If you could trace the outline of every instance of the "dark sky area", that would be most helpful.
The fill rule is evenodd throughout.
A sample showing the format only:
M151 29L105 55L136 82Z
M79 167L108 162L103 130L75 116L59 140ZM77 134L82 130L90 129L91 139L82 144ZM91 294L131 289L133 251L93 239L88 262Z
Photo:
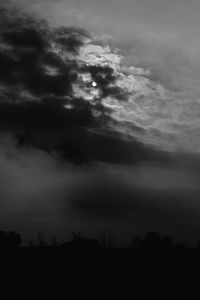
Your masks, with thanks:
M16 230L26 239L37 236L38 232L42 232L49 237L55 235L62 239L71 232L79 231L98 236L100 232L111 230L118 238L120 243L127 243L133 235L154 231L169 234L178 241L193 243L199 239L200 233L200 155L199 123L200 111L199 19L198 15L199 1L175 1L148 0L103 1L81 0L68 1L14 0L9 3L2 1L0 12L0 223L3 230Z

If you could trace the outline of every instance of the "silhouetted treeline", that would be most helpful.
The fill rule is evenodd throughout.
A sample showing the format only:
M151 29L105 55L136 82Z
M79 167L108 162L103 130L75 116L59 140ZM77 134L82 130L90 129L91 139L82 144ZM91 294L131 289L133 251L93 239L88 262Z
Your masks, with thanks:
M2 231L0 231L0 249L5 248L18 248L20 246L21 242L21 238L19 234L12 231L8 232Z
M200 256L200 241L195 248L191 248L181 244L174 243L171 237L167 236L163 236L159 233L155 232L150 232L143 236L135 236L130 244L128 248L121 247L117 244L113 233L109 231L101 233L99 239L92 238L88 238L79 232L77 233L72 233L71 239L65 242L58 242L55 236L51 241L47 243L45 236L39 232L38 238L35 240L30 240L29 244L24 246L23 245L21 237L18 233L11 231L7 232L3 231L0 231L0 250L8 249L25 248L53 248L58 248L66 250L75 250L92 251L108 249L113 251L122 250L126 250L136 255L155 256L175 255L180 256Z

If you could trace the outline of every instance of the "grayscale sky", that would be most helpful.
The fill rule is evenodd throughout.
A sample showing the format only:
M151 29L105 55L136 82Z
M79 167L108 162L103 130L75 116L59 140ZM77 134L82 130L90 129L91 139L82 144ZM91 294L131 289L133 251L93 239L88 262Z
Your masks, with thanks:
M79 26L86 29L99 39L118 48L125 57L124 63L150 69L155 78L171 88L180 89L184 89L186 84L191 87L193 95L195 90L198 89L200 78L200 20L199 16L200 8L200 2L197 0L188 1L184 0L106 0L99 1L87 0L59 0L55 1L51 0L11 0L25 10L47 18L51 25L70 25Z
M199 51L195 47L199 47L200 37L200 30L199 32L200 22L199 14L200 8L200 2L197 0L147 0L104 0L100 1L88 0L57 0L59 1L45 0L41 1L37 0L33 1L25 0L13 0L13 2L21 4L27 9L36 11L51 18L51 20L60 24L65 24L72 21L78 25L77 22L86 26L90 26L99 31L105 34L113 33L119 36L123 34L130 36L137 31L145 35L161 41L173 41L179 45L191 47L195 51Z
M113 230L122 240L136 233L145 233L149 231L163 231L182 241L195 242L200 234L199 218L200 214L200 134L200 0L10 0L11 3L33 16L45 18L51 26L72 26L86 29L93 38L89 44L84 44L82 51L92 51L92 56L75 56L79 63L83 57L84 65L91 78L91 87L81 92L74 78L54 81L60 73L49 75L46 60L34 67L26 57L34 48L34 39L15 44L15 38L21 31L27 39L23 26L13 30L13 46L11 33L11 46L0 44L2 51L22 45L17 53L25 53L19 60L19 71L22 81L11 87L16 69L5 62L5 74L0 74L0 90L3 101L0 101L0 168L0 219L3 227L19 231L27 238L31 235L36 236L38 231L63 237L66 231L100 232L104 230ZM120 79L116 84L121 85L125 92L118 99L115 93L104 97L90 98L92 92L101 92L94 75L88 66L95 66L101 70L102 66L98 61L99 56L108 61L114 74ZM81 145L81 149L75 147L75 155L83 148L91 164L78 166L67 160L66 147L71 140ZM99 114L97 102L113 109L109 116L115 122L110 122L108 132L95 127ZM70 97L70 89L64 94L60 93L67 82L75 90L72 100L75 104L65 105ZM40 79L52 77L55 85L44 82L44 86L34 77L41 70ZM51 153L56 146L63 156L60 160ZM83 117L76 106L77 99L83 102ZM132 144L122 135L128 132ZM88 116L88 102L93 114ZM61 59L58 46L58 56L63 66L65 62ZM70 28L73 42L74 28ZM130 65L134 67L135 73L131 73ZM118 64L122 54L122 65ZM56 68L62 71L60 63ZM26 133L29 127L32 135ZM36 30L36 45L38 40Z

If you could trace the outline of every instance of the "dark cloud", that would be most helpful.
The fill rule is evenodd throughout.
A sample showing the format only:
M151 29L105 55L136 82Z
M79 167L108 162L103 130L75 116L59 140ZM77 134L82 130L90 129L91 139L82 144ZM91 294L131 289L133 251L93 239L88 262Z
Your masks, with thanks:
M92 116L92 105L80 98L73 102L73 109L65 109L64 106L71 103L73 99L72 90L72 85L77 79L78 72L82 71L83 67L79 67L75 57L71 59L71 54L77 55L79 48L84 44L83 40L90 37L84 30L73 27L50 29L46 23L40 20L37 20L27 15L23 15L9 7L3 6L1 12L1 33L0 62L1 66L0 75L1 90L0 105L0 130L3 132L7 131L12 133L17 146L35 149L40 149L59 157L64 160L68 160L74 163L81 163L82 161L101 160L100 150L96 156L95 151L106 141L110 139L106 137L104 138L94 134L92 136L87 132L87 128L95 129L101 124ZM85 66L84 70L91 73L93 80L96 80L103 91L106 90L109 83L114 81L113 71L108 68L90 68ZM97 103L96 108L98 111L105 112L100 103ZM98 146L92 147L96 141ZM102 155L102 161L104 158L106 153Z
M86 126L93 125L94 122L90 113L90 109L86 103L80 103L80 106L78 108L78 102L75 110L69 110L63 109L63 103L67 103L61 98L57 98L53 97L53 98L44 99L38 102L27 102L19 103L15 105L8 103L1 103L0 106L0 120L1 130L13 130L11 129L20 130L26 130L24 129L35 131L39 130L47 132L48 130L52 131L54 128L56 132L60 130L62 131L66 130L70 126Z
M56 132L54 127L54 133L44 135L40 135L33 133L30 131L23 133L18 133L13 136L17 146L19 147L23 147L43 150L57 158L77 164L87 164L93 162L102 162L110 164L139 164L142 162L148 163L153 162L162 163L163 165L173 163L174 161L168 154L144 145L138 141L128 141L123 139L118 135L113 135L109 136L106 132L98 133L89 132L84 128L70 125L70 129L63 130L63 128Z
M79 73L89 73L93 81L97 84L101 97L113 96L119 100L126 101L126 91L114 85L118 75L110 65L92 65L85 63L80 64L77 58L79 48L84 45L84 40L89 37L88 33L75 27L51 29L45 22L33 18L27 15L20 15L17 11L12 14L6 9L0 12L3 17L1 21L0 48L0 62L1 66L0 75L1 90L0 101L0 131L11 133L17 147L22 147L42 150L58 158L77 164L96 162L126 164L144 161L158 161L169 162L170 158L166 153L156 150L136 140L129 141L113 130L103 129L111 120L108 113L110 108L104 107L98 97L93 102L87 101L82 96L74 98L73 91L73 84L77 83ZM94 110L100 113L97 118L94 114ZM101 52L99 47L93 47L93 51L97 48ZM70 109L65 108L70 105Z
M14 16L11 17L9 10L4 10L0 13L4 17L1 23L1 32L0 37L1 41L0 56L1 69L0 74L0 79L4 84L19 86L29 90L32 93L39 96L53 95L58 96L63 96L71 93L71 86L76 77L76 65L75 61L64 62L59 54L54 52L52 48L52 43L55 43L57 48L64 46L66 54L70 52L76 53L82 44L83 35L87 35L83 31L73 28L67 28L65 31L62 27L55 30L49 28L46 23L28 16L19 15L17 12L13 11ZM49 73L47 69L53 69L54 73Z
M1 41L0 56L1 69L0 74L0 78L1 82L12 85L20 86L38 96L52 95L59 96L69 95L71 91L71 84L77 80L77 73L83 71L90 72L94 80L98 82L100 88L104 91L111 82L114 82L115 78L112 68L93 66L77 66L76 56L80 47L84 45L84 41L89 38L89 34L85 30L72 27L63 27L52 29L44 22L40 20L35 20L29 16L22 16L13 11L14 17L9 14L9 10L3 10L0 14L4 17L1 23L1 32L0 37ZM71 53L75 56L71 58Z
M78 54L78 49L82 46L84 45L84 38L90 38L90 36L88 32L83 29L74 27L59 27L54 30L55 37L54 41L61 45L64 51L72 52L74 54Z
M10 14L5 10L1 13L4 17L1 26L0 43L1 41L0 56L1 69L0 72L0 81L5 84L9 85L26 89L33 94L40 97L47 96L68 96L72 94L72 85L77 79L77 74L82 71L89 72L94 80L97 82L102 92L102 96L108 95L109 91L108 87L110 83L114 83L115 79L114 73L112 69L108 67L90 66L79 66L76 57L80 47L84 45L85 38L89 38L89 34L85 30L72 27L62 27L54 29L49 28L45 22L39 20L35 20L31 17L27 16L23 17L13 12L15 16L11 18Z
M32 93L36 95L64 95L71 91L71 84L75 78L73 72L72 73L73 67L72 65L63 64L62 60L58 56L53 53L49 52L45 42L43 43L38 32L34 29L23 29L22 27L21 32L8 32L3 40L13 47L12 53L8 53L3 49L0 53L0 61L2 66L0 74L0 78L2 82L18 86L22 86L24 89L28 89ZM56 69L56 73L52 75L45 72L45 66Z
M2 34L3 41L9 45L16 47L16 51L20 49L21 48L29 48L36 49L42 51L46 48L47 44L45 40L44 41L44 36L35 28L26 28L21 27L23 28L18 28L6 30Z

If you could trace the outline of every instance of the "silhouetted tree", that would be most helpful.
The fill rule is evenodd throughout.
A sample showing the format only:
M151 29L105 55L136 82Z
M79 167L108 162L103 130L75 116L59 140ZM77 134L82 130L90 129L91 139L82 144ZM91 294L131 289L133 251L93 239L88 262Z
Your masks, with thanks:
M47 243L46 243L44 235L41 233L39 233L38 236L38 247L43 248L47 246Z
M80 232L76 233L72 233L72 240L69 242L65 243L60 246L63 248L65 248L69 250L77 250L86 251L97 250L101 248L101 246L98 240L94 239L91 239L83 237Z
M31 238L28 245L29 248L33 248L34 246L34 242L32 238Z
M55 247L54 248L58 247L58 242L55 236L53 236L52 239L51 243L51 247Z
M143 243L143 238L142 237L138 235L139 236L136 236L133 240L131 244L131 248L134 249L138 249L141 245L142 241Z
M102 247L105 248L114 248L116 247L116 243L114 234L110 231L105 231L101 233L100 236L100 242Z
M0 248L18 248L20 246L21 242L21 238L19 234L12 231L8 232L2 231L0 231Z
M166 236L162 237L159 233L155 232L150 232L144 237L138 236L134 239L132 243L131 248L132 248L139 252L138 253L142 254L153 255L158 255L163 254L161 255L167 254L171 254L174 246L172 241L170 237Z

